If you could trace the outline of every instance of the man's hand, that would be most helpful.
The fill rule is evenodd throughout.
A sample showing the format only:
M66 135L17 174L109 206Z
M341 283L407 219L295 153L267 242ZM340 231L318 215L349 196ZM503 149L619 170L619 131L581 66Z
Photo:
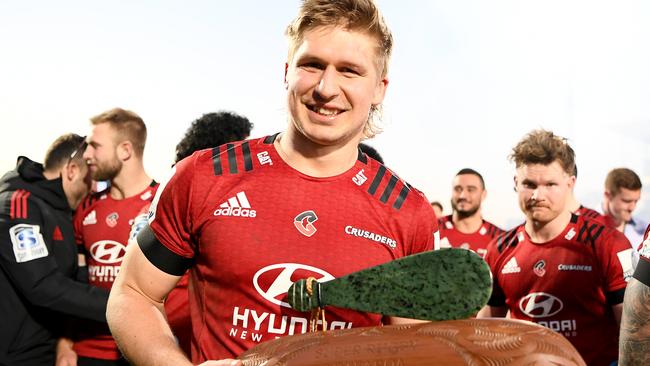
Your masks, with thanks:
M77 355L73 348L73 341L69 339L65 338L60 338L57 343L56 352L56 366L77 366Z

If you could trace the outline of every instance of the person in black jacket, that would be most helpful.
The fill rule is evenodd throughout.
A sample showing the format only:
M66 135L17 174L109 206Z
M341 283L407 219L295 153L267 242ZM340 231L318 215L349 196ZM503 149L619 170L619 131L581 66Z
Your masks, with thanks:
M91 184L87 166L81 157L85 146L84 138L74 134L67 134L58 138L49 148L43 165L21 156L17 159L16 169L5 174L0 180L0 312L2 319L0 330L0 365L54 365L56 341L65 327L64 323L70 315L104 322L108 292L82 282L87 281L87 274L78 266L78 255L72 227L72 213L87 193Z

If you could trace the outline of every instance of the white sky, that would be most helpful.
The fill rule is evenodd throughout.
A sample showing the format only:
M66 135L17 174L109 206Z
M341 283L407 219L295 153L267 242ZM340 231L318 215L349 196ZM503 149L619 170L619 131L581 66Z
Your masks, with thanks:
M507 159L510 150L525 133L542 126L568 138L577 152L579 169L577 196L588 206L598 208L605 176L614 167L624 166L634 169L644 179L644 198L637 212L650 219L650 1L509 0L378 1L396 41L389 74L390 83L385 104L385 133L368 142L379 150L390 167L433 200L441 200L448 214L452 176L463 167L472 167L484 175L489 193L483 209L485 218L508 228L522 219L512 189L513 166ZM287 50L283 30L297 12L298 0L248 1L40 1L0 2L0 120L4 136L0 148L0 171L12 169L19 154L41 162L47 147L58 135L69 132L87 134L89 117L116 106L133 110L144 118L150 132L144 160L149 173L160 180L173 160L175 146L190 123L204 113L225 109L245 115L255 124L254 137L281 131L287 122L282 72Z

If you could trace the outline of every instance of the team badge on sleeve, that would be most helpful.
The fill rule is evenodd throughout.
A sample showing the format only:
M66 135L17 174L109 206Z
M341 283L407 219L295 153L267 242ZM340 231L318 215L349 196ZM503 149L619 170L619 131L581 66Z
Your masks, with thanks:
M48 256L48 251L42 235L40 232L40 228L38 225L18 224L10 228L9 232L13 246L14 255L17 263L27 262L36 259Z

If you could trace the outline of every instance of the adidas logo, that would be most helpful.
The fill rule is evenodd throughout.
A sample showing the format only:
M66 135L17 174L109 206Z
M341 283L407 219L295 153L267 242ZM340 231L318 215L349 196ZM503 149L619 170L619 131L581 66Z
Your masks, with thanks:
M214 211L214 216L225 216L248 217L256 217L256 211L252 209L244 191L238 193L233 197L229 198L226 202L222 203L219 208Z
M518 265L515 257L512 257L506 264L503 268L501 272L503 274L517 273L521 272L521 268Z
M84 226L88 225L95 224L97 223L96 216L96 212L97 211L93 210L83 219L82 225Z

